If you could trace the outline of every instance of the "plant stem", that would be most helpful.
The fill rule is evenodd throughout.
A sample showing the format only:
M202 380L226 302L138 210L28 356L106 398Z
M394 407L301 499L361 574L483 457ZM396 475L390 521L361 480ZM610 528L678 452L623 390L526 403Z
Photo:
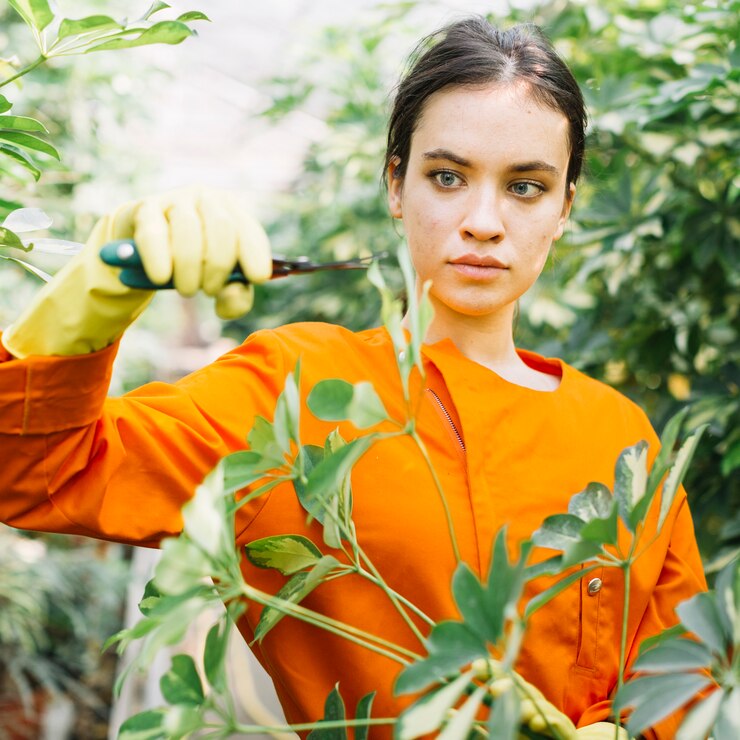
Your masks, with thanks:
M631 575L632 553L630 553L630 557L623 563L622 568L624 576L624 592L620 651L619 668L617 686L617 692L621 688L624 682L624 675L626 660L626 648L629 608L629 596ZM621 725L620 717L618 715L615 719L615 740L619 739L619 729ZM636 547L633 541L632 551Z
M422 657L415 653L384 639L300 606L292 602L272 596L245 583L242 587L242 594L260 604L276 609L284 614L298 619L335 634L403 665L408 665L409 659L418 660Z
M324 721L309 723L286 725L267 726L255 725L243 725L239 724L234 727L234 731L246 734L277 732L288 732L292 731L297 732L319 729L323 730L334 729L340 729L348 727L365 727L383 725L392 725L396 723L397 718L369 718L365 719Z
M4 80L0 81L0 88L5 86L23 76L42 64L48 59L45 54L41 54L36 60L26 67L22 69L14 75Z
M432 464L425 446L414 428L410 433L410 435L417 445L425 461L432 476L443 506L455 559L459 563L461 559L453 524L452 519L447 500L435 470Z
M433 626L437 623L418 607L402 595L382 582L377 579L372 573L367 571L360 567L358 574L374 583L382 588L385 585L388 595L394 597L406 606L421 619L431 626Z
M374 582L383 590L406 623L422 645L426 645L426 640L401 604L395 591L388 586L372 562L357 542L357 550L361 558L370 570L370 575L374 576ZM362 569L358 573L362 574Z

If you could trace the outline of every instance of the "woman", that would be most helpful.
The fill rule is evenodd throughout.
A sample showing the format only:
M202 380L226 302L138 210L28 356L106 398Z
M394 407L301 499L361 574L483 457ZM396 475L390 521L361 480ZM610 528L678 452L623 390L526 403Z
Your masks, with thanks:
M512 544L527 538L548 514L565 511L569 497L592 481L612 482L614 462L623 448L647 438L653 456L658 442L644 414L624 397L561 362L516 349L511 329L517 301L536 281L553 242L561 237L574 199L583 156L585 115L581 94L569 70L535 29L519 27L502 32L474 17L448 26L424 45L397 92L389 128L386 168L390 214L403 222L419 284L431 279L430 296L435 312L424 346L425 378L412 376L412 390L420 399L418 427L448 497L463 560L479 573L487 572L493 535L506 524ZM104 398L118 336L150 300L150 293L127 289L98 258L98 248L110 239L134 236L152 281L174 280L180 292L216 294L218 312L227 317L250 308L249 289L223 283L237 258L249 278L257 283L270 275L268 240L231 195L192 191L128 204L98 223L83 253L62 271L2 337L0 438L3 452L0 516L12 526L84 534L151 547L181 529L180 507L220 457L242 447L256 415L271 418L286 376L300 358L303 393L325 377L372 381L392 417L404 417L392 343L383 328L354 334L334 325L300 324L254 334L239 348L174 385L150 384L118 400ZM436 620L456 615L448 586L456 561L432 478L410 440L377 443L354 469L354 518L362 545L391 585ZM592 584L576 584L532 617L517 668L542 691L567 736L600 737L612 737L608 705L617 681L621 595L618 574L604 570ZM320 718L325 697L338 680L350 707L366 692L379 689L374 715L396 715L400 707L390 692L398 664L293 620L283 620L254 651L273 677L289 721ZM629 659L635 658L641 640L675 622L674 605L705 587L690 516L682 493L657 538L635 568L628 632ZM311 607L418 651L418 641L376 587L358 579L338 579L312 593ZM277 488L238 513L237 540L241 544L275 533L314 533L291 487ZM302 414L303 442L321 444L333 426ZM279 575L244 565L250 582L274 594L283 583ZM253 606L238 625L250 641L260 611ZM652 731L659 738L671 737L676 724L669 721Z

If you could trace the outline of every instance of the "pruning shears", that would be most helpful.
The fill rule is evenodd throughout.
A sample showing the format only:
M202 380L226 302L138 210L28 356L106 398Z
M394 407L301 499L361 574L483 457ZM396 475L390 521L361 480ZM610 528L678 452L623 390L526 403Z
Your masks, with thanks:
M100 249L100 257L107 265L122 268L119 278L126 286L137 289L152 290L173 289L174 285L172 280L163 284L154 284L146 275L135 242L129 239L111 241ZM328 262L315 262L304 256L293 258L274 256L272 262L272 279L298 274L305 274L317 271L366 269L375 261L386 257L387 253L383 252L356 259ZM227 280L228 283L237 282L249 284L248 280L237 263Z

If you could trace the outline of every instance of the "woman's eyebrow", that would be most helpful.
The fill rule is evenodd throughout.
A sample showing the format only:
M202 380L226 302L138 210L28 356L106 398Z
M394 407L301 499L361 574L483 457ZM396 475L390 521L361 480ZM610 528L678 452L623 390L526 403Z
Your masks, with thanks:
M471 165L470 161L460 156L449 150L442 148L439 148L426 152L422 155L424 160L447 160L464 167L468 167Z
M519 163L512 165L509 169L514 172L542 171L558 175L560 174L560 170L553 165L541 160L534 160L534 161Z
M446 160L457 164L463 167L472 167L472 163L467 159L445 148L439 148L422 153L423 160ZM546 172L556 175L560 175L560 170L553 165L542 160L535 160L513 164L508 169L512 172L528 172L535 171Z

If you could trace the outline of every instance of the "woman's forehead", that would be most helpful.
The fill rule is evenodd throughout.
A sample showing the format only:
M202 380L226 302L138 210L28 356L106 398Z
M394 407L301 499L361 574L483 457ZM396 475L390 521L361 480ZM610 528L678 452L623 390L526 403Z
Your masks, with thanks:
M424 156L429 150L442 149L455 152L466 159L505 154L534 156L540 159L554 159L565 168L569 157L569 123L564 113L543 104L533 93L528 84L499 84L480 86L459 86L446 88L433 94L427 101L413 133L410 157Z

